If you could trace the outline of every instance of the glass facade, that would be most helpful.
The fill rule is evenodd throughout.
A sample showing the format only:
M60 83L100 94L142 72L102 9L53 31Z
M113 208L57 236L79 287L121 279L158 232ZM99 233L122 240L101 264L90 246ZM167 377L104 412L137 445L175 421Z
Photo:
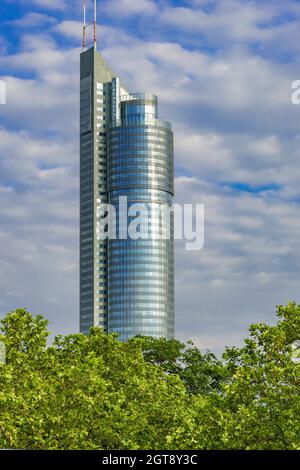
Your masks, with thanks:
M158 101L156 96L149 94L129 94L122 87L118 78L113 75L97 52L89 50L82 54L81 69L81 213L80 250L80 330L85 333L94 325L103 327L107 332L118 332L122 341L138 334L170 338L174 336L174 231L172 215L168 238L162 236L166 229L163 211L171 208L174 191L173 135L170 124L158 119ZM108 202L116 208L117 239L98 240L96 235L97 211L102 204ZM128 209L128 224L135 221L138 209L140 221L148 221L137 237L119 237L120 198L126 198Z
M107 241L97 239L97 213L101 205L107 203L108 194L107 189L107 128L111 119L111 105L113 74L93 47L81 54L80 69L80 331L87 334L92 326L100 326L107 332Z

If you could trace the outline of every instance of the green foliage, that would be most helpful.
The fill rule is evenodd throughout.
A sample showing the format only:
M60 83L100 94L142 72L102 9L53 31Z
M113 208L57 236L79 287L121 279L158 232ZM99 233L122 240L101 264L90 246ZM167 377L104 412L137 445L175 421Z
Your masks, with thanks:
M152 337L145 337L141 336L132 339L131 342L138 342L143 352L144 359L150 363L162 367L165 372L169 374L177 374L185 385L188 391L195 394L201 393L206 395L214 391L220 391L223 384L229 376L226 366L210 352L203 353L190 341L186 345L174 339L168 340L164 338L156 339Z
M1 323L0 340L4 340L7 351L7 365L0 365L0 448L50 449L273 449L300 449L300 361L295 361L293 345L300 339L300 307L293 303L284 307L278 307L278 324L274 326L262 324L250 326L250 335L242 348L227 348L221 361L209 352L203 354L192 342L185 345L176 340L156 339L145 337L134 338L126 343L121 343L115 335L105 335L101 329L94 327L86 337L80 334L56 337L52 345L47 347L47 322L41 316L33 317L24 309L9 313Z
M300 449L300 366L293 358L293 343L300 339L300 306L290 302L286 307L279 306L277 310L279 320L277 326L269 326L264 324L252 325L249 330L251 335L245 342L244 347L239 350L235 348L228 348L224 354L229 370L233 377L232 383L224 388L227 408L231 414L228 426L230 437L231 446L235 448L260 449Z

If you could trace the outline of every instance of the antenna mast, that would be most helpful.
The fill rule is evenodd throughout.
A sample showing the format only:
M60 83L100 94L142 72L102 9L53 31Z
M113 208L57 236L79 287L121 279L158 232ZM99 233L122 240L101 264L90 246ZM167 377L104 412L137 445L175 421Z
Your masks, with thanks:
M97 0L94 0L93 5L94 5L93 22L87 24L87 0L83 0L83 51L86 51L88 46L89 48L92 43L95 49L97 49ZM92 33L91 29L93 29L93 34L90 33Z
M97 0L94 0L94 48L97 49Z
M86 0L84 0L83 5L83 51L87 50L86 49Z

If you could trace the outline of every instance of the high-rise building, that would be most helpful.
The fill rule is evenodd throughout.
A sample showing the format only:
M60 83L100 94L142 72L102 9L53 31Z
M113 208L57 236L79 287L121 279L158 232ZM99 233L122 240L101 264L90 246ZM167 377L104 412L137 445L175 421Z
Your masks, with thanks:
M92 326L101 326L107 332L118 332L122 341L139 334L160 337L172 338L174 334L174 239L172 215L169 237L158 237L166 228L161 208L171 208L174 190L173 136L170 123L158 120L158 101L156 96L151 94L129 94L96 50L96 18L94 24L94 42L92 48L86 49L86 27L84 26L84 47L80 62L80 332L87 333ZM128 208L128 223L134 219L130 207L142 206L140 217L145 217L143 210L150 214L147 236L141 232L140 237L131 237L120 228L120 220L124 215L123 206L125 200ZM98 215L106 204L110 204L115 208L117 237L99 237L97 230L100 218L104 218L107 214Z

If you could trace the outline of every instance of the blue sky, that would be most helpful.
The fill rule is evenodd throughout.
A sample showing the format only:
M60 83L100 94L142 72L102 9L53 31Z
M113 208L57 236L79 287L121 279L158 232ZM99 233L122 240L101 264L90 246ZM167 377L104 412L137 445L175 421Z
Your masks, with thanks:
M250 323L260 321L274 322L276 305L292 300L300 301L299 291L300 261L299 179L300 107L291 104L291 82L300 78L300 2L293 0L188 0L184 1L108 0L98 2L99 46L104 57L129 90L136 92L150 91L159 95L161 117L172 122L175 133L176 167L176 201L204 203L206 212L205 247L200 253L187 253L179 242L176 249L177 332L180 339L192 338L200 347L220 351L225 345L240 344ZM2 0L0 8L0 77L7 87L7 105L0 105L0 308L2 314L19 306L47 316L53 333L70 333L78 330L78 188L79 184L78 125L78 76L81 45L81 0Z

